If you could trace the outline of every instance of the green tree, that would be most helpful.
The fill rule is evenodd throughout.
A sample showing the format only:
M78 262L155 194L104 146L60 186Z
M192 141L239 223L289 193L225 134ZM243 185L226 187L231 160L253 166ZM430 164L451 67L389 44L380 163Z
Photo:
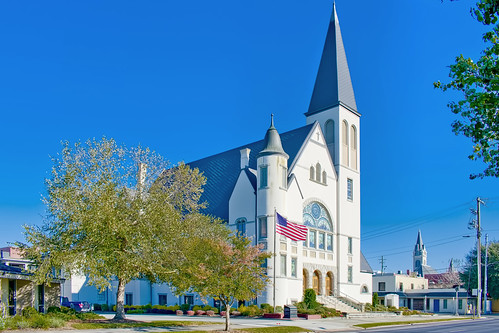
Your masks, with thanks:
M379 303L378 294L376 291L374 294L373 292L372 299L372 304L375 308Z
M499 299L499 242L494 242L489 244L488 250L487 285L487 289L490 296L494 299ZM477 287L477 263L476 248L475 250L470 251L466 258L463 271L460 275L463 285L467 289L473 289ZM482 274L482 286L484 286L485 272L485 247L482 246L481 252Z
M172 167L159 155L147 149L118 146L114 140L104 138L99 141L94 139L83 144L79 142L73 145L63 141L62 152L53 159L53 165L50 178L46 179L46 194L43 199L47 212L42 226L25 226L25 243L17 242L27 258L33 260L37 267L33 272L37 282L50 281L55 269L62 269L69 274L85 274L89 279L89 283L104 291L115 278L118 282L116 320L125 318L124 307L125 285L133 279L146 277L153 281L167 281L174 273L173 258L180 256L178 244L186 239L193 226L208 233L216 224L211 223L212 219L199 215L198 210L204 205L198 202L206 179L197 171L183 164Z
M454 114L461 115L460 119L454 121L452 125L453 132L471 138L473 145L473 152L467 157L472 160L482 160L486 165L486 169L482 172L470 175L471 179L478 177L482 178L488 176L499 177L499 60L499 24L497 24L499 9L499 0L480 0L471 11L472 15L481 23L492 26L492 30L483 35L483 39L486 44L481 56L476 62L470 58L466 58L462 55L456 57L455 63L450 66L449 76L453 81L444 84L439 81L434 83L435 87L445 91L450 89L460 92L464 95L462 100L449 102L448 106Z
M314 289L309 288L304 291L304 294L303 301L307 307L307 309L315 309L321 305L316 301L316 294Z
M200 233L197 237L191 237L187 250L183 250L183 257L178 262L177 270L178 274L171 282L178 294L193 291L198 293L203 299L212 298L220 300L226 311L226 321L225 330L230 331L230 309L236 300L253 300L264 288L268 280L265 267L263 265L266 259L270 257L269 253L263 252L260 246L252 246L249 238L232 234L226 227L225 231L208 235Z

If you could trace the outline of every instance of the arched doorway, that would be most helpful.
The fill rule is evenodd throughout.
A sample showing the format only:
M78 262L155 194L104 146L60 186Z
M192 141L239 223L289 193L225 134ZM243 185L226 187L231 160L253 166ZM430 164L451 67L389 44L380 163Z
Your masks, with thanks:
M332 272L328 272L326 276L326 282L325 280L326 286L326 295L328 296L332 296L333 294L334 289L333 284L334 280Z
M317 296L321 294L320 281L320 276L318 271L314 271L313 278L313 288Z
M303 269L303 293L307 288L308 290L309 282L309 275L307 270L305 269Z

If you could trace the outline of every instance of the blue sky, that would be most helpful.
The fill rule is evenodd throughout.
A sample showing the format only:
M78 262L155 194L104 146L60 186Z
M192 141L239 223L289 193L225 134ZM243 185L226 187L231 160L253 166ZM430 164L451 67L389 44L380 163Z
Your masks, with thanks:
M54 1L0 2L0 9L0 246L23 238L21 225L41 223L43 182L51 167L50 156L59 153L61 140L75 141L104 135L130 146L141 144L152 148L173 162L194 160L263 138L272 112L278 131L283 132L303 125L319 63L332 5L330 0L302 1L205 1ZM361 121L362 227L362 249L374 269L381 269L378 260L384 254L388 272L412 268L412 250L420 228L429 254L429 264L438 269L447 267L450 258L461 259L474 245L474 240L460 236L473 233L467 227L476 195L489 199L482 209L482 224L491 239L499 239L499 196L497 179L469 180L468 175L484 168L482 164L466 159L472 148L468 139L452 134L450 125L455 116L446 107L447 102L460 96L433 89L433 81L447 79L448 67L459 53L476 58L483 47L481 33L486 30L470 16L469 9L476 1L404 0L366 1L337 0L336 4Z

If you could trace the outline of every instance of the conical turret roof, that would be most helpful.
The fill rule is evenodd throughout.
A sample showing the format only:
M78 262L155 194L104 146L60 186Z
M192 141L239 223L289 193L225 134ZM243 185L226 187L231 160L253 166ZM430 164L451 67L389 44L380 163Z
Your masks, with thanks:
M264 140L264 148L258 155L259 157L265 155L275 154L279 154L283 155L287 158L290 158L285 152L282 147L280 136L275 127L274 126L273 117L273 113L271 116L271 123L269 128L266 133Z
M335 4L333 4L333 8L325 43L319 68L308 112L306 114L307 116L330 108L340 104L357 113L357 108L352 84L338 19Z

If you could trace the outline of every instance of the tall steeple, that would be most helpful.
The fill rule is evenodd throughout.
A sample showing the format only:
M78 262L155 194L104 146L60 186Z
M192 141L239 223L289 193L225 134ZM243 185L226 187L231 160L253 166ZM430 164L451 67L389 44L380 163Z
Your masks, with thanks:
M426 270L428 273L428 270L432 268L427 267L427 252L424 245L422 239L421 232L419 229L417 239L413 253L413 271L418 273L420 276L424 276Z
M334 2L333 9L320 64L308 112L304 115L308 116L321 111L331 108L340 104L352 111L357 112L357 108L352 84L338 19Z

